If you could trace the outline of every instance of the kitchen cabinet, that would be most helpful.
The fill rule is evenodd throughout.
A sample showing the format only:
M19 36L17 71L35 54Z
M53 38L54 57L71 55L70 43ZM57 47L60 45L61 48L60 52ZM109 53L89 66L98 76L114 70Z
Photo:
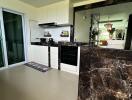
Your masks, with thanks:
M41 23L39 24L44 23L48 23L48 13L47 9L48 11L47 7L43 7L40 9L39 7L37 11L38 12L37 15L37 19L38 23Z
M56 16L57 19L56 20L58 24L70 24L69 19L69 7L67 6L69 6L67 1L67 3L63 3L63 2L57 6L56 9L57 10L56 14L57 18Z
M58 47L50 47L50 57L51 67L57 69L58 69Z
M29 50L29 59L28 59L30 63L31 61L35 62L48 66L48 46L44 46L34 45L30 45Z
M63 63L61 63L60 66L61 66L61 70L64 71L75 74L79 75L77 74L79 74L78 69L78 67L76 66Z
M63 1L53 4L49 5L44 7L38 8L38 15L37 17L39 18L37 18L39 22L39 24L44 23L56 22L58 24L73 24L73 21L71 15L72 17L73 11L71 8L70 4L70 0L65 0L67 1Z
M49 6L45 9L47 9L47 21L50 22L57 22L56 19L57 16L56 15L57 10L56 12L56 6L52 5L50 6Z

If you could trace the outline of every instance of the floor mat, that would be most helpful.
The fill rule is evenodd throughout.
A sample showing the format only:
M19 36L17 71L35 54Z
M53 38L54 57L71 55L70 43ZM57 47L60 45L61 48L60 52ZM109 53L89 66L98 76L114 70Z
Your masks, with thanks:
M42 72L45 72L51 69L52 68L50 68L47 66L40 64L39 64L35 62L31 62L24 64L25 65L29 67L30 67Z

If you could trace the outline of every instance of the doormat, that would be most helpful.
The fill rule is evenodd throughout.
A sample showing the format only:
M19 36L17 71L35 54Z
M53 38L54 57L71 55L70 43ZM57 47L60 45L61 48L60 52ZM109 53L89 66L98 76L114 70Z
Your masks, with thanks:
M40 64L39 64L35 62L30 62L25 64L23 64L27 66L35 69L42 72L46 72L51 69L52 68L50 68L47 66Z

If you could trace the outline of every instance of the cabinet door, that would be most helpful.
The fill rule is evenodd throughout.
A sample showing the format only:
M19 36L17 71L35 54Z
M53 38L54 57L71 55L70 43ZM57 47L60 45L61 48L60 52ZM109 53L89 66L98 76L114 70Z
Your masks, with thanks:
M42 7L44 8L39 9L37 14L38 14L37 18L38 20L39 25L40 24L44 23L48 23L49 19L48 21L48 11L47 7Z
M57 15L57 23L60 24L69 24L69 3L67 2L62 2L60 5L59 3L56 9L57 9L57 13L56 11Z
M48 10L47 15L48 20L49 24L51 22L56 22L56 14L57 10L56 12L56 6L54 5L50 5L52 6L48 6L47 9Z
M54 68L58 69L58 47L51 47L51 53L50 51L51 55L51 67Z
M48 46L31 46L30 49L30 61L34 61L34 62L42 64L48 66Z

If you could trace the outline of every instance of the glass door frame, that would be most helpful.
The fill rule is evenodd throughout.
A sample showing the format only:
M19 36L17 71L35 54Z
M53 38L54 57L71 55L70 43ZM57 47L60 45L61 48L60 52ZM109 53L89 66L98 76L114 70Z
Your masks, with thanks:
M3 48L3 54L4 66L0 69L3 69L8 68L8 64L7 55L7 51L5 38L5 34L3 33L5 33L4 28L3 18L3 14L2 11L3 11L1 7L0 10L0 22L1 26L0 24L1 28L1 32L3 45L2 44Z
M3 51L4 55L3 59L4 57L4 62L5 66L2 68L0 68L1 69L9 68L12 67L17 66L23 64L27 62L27 48L26 50L27 46L26 43L27 45L27 40L26 42L27 38L26 35L27 31L26 33L26 29L25 25L26 27L25 22L25 15L26 14L15 11L4 8L0 8L0 19L1 21L0 25L1 23L1 27L3 42ZM23 39L24 43L24 49L25 61L18 63L10 65L9 66L8 62L7 47L6 46L5 31L4 26L3 15L3 11L4 11L16 14L21 15L22 19L23 33L23 37L24 41Z

